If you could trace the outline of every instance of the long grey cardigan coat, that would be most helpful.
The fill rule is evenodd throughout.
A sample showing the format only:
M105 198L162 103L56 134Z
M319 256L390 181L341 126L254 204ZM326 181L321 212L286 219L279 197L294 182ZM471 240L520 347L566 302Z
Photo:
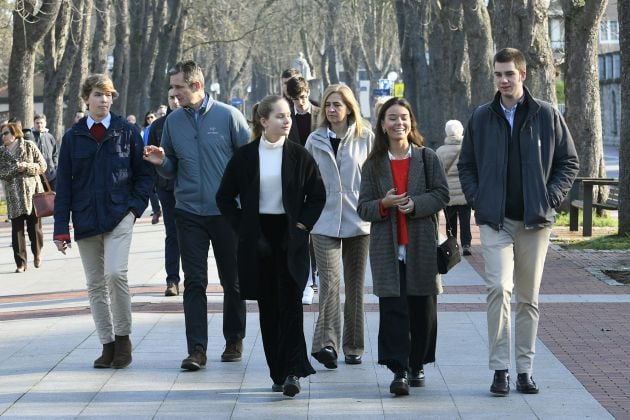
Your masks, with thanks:
M436 153L426 147L426 159L430 190L426 191L422 148L412 145L412 149L407 190L409 196L415 204L415 211L407 216L408 236L406 274L408 295L419 296L436 295L442 293L441 278L437 270L437 222L436 215L449 201L448 187L444 172ZM358 206L358 214L365 220L371 222L370 259L374 292L379 297L400 297L400 290L396 210L392 208L386 217L382 218L379 209L379 202L394 185L388 154L370 159L364 164Z

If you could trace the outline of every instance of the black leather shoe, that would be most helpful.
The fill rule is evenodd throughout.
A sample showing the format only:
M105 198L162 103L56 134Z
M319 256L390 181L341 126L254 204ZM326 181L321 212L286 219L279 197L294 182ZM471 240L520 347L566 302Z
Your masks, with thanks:
M527 373L522 373L517 375L516 388L518 392L526 394L536 394L540 391L537 385L533 380L532 376Z
M412 369L409 374L408 380L409 382L409 386L414 387L423 387L425 384L425 377L424 370L422 369L418 370L414 370Z
M510 389L509 379L509 375L507 370L496 370L494 376L493 382L490 388L490 392L498 396L508 396Z
M331 369L337 369L337 354L335 350L330 346L326 346L317 353L313 354L314 358L319 362L323 364L326 368Z
M359 355L346 355L345 358L345 363L348 364L354 365L361 364L362 362L362 357Z
M409 389L408 374L406 370L395 373L394 378L390 385L390 393L400 396L405 395L409 395Z
M292 375L288 375L283 385L283 393L284 395L292 397L299 393L301 388L300 389L299 377Z
M273 383L272 388L272 392L283 392L283 384L275 383Z

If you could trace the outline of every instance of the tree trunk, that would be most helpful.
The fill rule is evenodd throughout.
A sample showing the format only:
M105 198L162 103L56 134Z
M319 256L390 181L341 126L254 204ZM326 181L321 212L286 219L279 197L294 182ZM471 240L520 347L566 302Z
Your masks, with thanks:
M160 104L164 102L167 95L168 86L167 73L169 64L168 59L171 50L171 46L176 34L183 6L181 0L169 0L168 8L169 12L168 21L161 28L157 45L158 51L155 61L155 66L149 92L150 98L150 107L156 109Z
M545 0L496 1L489 2L489 7L492 7L492 31L497 51L507 47L518 48L525 56L527 63L527 79L525 83L532 94L537 97L555 104L557 103L555 87L555 67L550 42L547 15L547 5Z
M606 173L604 164L598 66L598 49L600 21L608 0L593 0L579 4L570 0L562 0L565 26L565 101L566 107L565 118L574 139L580 163L579 176L594 177L605 177ZM594 200L600 202L605 201L601 187Z
M619 235L630 235L630 3L626 1L618 1L618 16L620 27L621 78L621 122L619 168L619 209L618 213L619 221Z
M123 116L127 116L127 107L128 89L130 77L130 39L129 16L129 5L128 0L114 0L114 4L117 16L117 26L115 31L116 37L116 42L114 50L113 82L116 89L119 93L119 97L112 106L112 111Z
M127 113L131 113L136 115L139 121L143 120L144 111L148 111L142 108L143 80L148 76L142 72L143 66L143 53L147 47L148 22L152 16L147 10L150 5L150 0L139 0L129 2L130 28L130 52L128 64L129 68L129 83L127 89Z
M473 1L464 1L464 24L466 35L468 50L468 56L474 58L469 61L471 81L470 84L471 98L470 102L471 106L470 112L478 106L491 100L496 90L493 81L493 43L490 18L486 7L483 0L477 0ZM465 125L467 121L461 121Z
M46 116L48 129L56 140L60 140L63 129L63 114L64 96L77 54L79 50L83 23L87 19L84 15L84 4L82 0L73 0L72 3L63 3L58 13L58 17L54 27L48 33L44 39L45 77L45 88L43 100L43 109Z
M447 120L454 119L465 121L469 116L470 92L470 77L468 69L466 43L463 27L463 15L462 0L454 0L440 8L438 1L433 3L432 12L431 33L429 37L430 66L429 77L430 75L429 90L432 103L431 117L424 120L426 145L434 149L443 144L444 138L444 126Z
M80 37L80 43L69 82L67 98L67 111L64 120L66 129L72 125L75 113L80 109L84 109L85 103L81 96L81 85L88 75L89 69L89 49L91 44L92 26L92 18L86 18L92 15L93 5L93 0L83 0L84 4L84 14L86 17L83 23L81 33L76 35Z
M35 53L39 45L46 34L53 26L61 5L61 1L44 2L35 13L35 0L17 0L13 14L13 41L10 59L8 81L9 114L22 121L25 126L29 126L33 118L33 84L35 57Z
M112 9L110 0L94 0L95 16L95 21L94 34L91 48L92 52L90 67L90 73L107 73L108 69L107 59L110 46L110 13Z
M405 97L410 103L419 124L420 131L424 133L425 116L429 115L428 102L426 92L428 92L428 66L426 60L425 42L426 31L418 28L424 28L421 9L426 7L413 0L396 0L396 13L398 29L402 75L405 86Z
M181 54L181 45L183 44L184 36L185 31L187 27L188 14L188 10L186 8L182 8L175 33L175 36L171 43L170 50L168 56L168 60L167 71L171 68L180 60Z
M140 90L141 94L140 103L141 111L146 111L150 110L155 111L150 102L150 81L152 80L155 69L158 47L158 42L160 31L164 24L165 14L165 6L166 0L152 0L148 10L153 10L150 28L146 46L143 50L143 54L141 64L141 74L142 74ZM164 99L162 99L161 103L164 103ZM161 97L164 98L165 94Z

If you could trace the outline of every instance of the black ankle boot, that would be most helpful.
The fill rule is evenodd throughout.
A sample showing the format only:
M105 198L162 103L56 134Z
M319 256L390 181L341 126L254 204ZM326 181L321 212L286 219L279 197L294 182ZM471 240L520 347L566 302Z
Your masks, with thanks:
M111 366L112 368L119 369L127 367L131 363L132 359L132 345L128 335L124 336L120 336L116 335L114 345L114 357Z
M94 361L93 368L110 368L112 364L114 357L115 342L108 343L104 344L103 343L103 347L101 356Z

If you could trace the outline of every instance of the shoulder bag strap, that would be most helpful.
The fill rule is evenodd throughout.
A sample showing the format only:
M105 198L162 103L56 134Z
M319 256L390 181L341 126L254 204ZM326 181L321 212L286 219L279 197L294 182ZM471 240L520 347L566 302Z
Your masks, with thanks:
M425 151L426 147L423 147L422 152L423 165L424 169L426 188L426 192L430 192L431 190L430 186L429 185L429 180L427 167L425 155ZM451 226L449 225L448 218L444 207L442 209L445 219L448 236L453 236ZM436 215L436 222L439 226L437 214ZM449 170L452 165L452 163L449 167Z
M52 189L47 178L45 174L40 174L41 178L43 178L46 187L46 191L50 192Z

